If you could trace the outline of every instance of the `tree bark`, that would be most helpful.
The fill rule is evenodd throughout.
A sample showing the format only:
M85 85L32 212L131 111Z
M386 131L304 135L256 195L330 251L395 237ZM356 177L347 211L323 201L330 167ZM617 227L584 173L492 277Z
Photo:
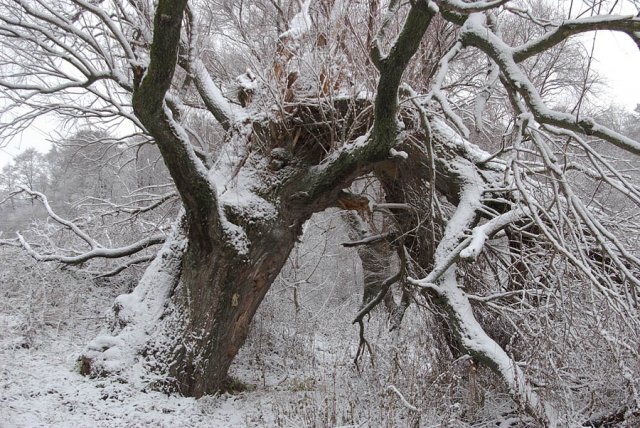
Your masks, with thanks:
M247 336L251 321L270 286L280 271L296 241L297 233L279 225L266 232L259 242L253 241L251 252L247 258L238 258L221 249L190 240L183 260L180 280L172 298L178 317L178 325L174 325L175 319L167 324L158 338L162 341L170 340L172 352L165 352L167 343L153 345L147 352L155 353L154 361L160 361L159 372L168 374L173 384L169 386L185 395L197 397L227 388L228 369Z
M207 241L195 239L189 232L185 216L181 216L177 223L173 236L169 238L139 284L133 292L119 297L114 306L114 321L112 325L112 335L101 336L92 342L80 360L82 373L97 376L108 373L123 372L130 366L138 364L157 376L152 386L165 391L175 391L188 396L198 397L228 388L228 369L247 336L251 321L270 286L286 261L300 233L300 228L289 228L284 220L255 231L261 238L253 239L251 249L245 257L239 257L224 246L216 246Z

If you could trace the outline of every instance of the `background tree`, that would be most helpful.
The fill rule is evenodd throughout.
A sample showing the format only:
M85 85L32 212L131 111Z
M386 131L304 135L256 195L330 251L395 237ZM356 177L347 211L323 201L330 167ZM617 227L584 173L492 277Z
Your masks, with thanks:
M603 341L582 349L596 349L605 342L617 350L609 354L625 382L623 415L638 411L637 379L628 376L637 365L637 350L618 345L638 333L638 257L630 231L637 231L635 224L575 190L577 183L602 183L637 204L639 193L630 176L598 149L605 145L637 157L640 144L574 109L550 107L563 78L552 65L566 52L583 59L576 50L562 51L572 36L595 30L620 31L640 43L638 17L610 15L562 20L527 6L505 1L465 3L455 1L367 3L351 1L305 2L190 2L182 1L92 3L81 0L57 2L0 1L0 30L3 92L10 101L1 131L12 136L36 117L54 111L66 120L97 120L117 128L133 127L139 140L156 144L183 205L170 233L151 227L152 236L114 249L98 242L79 225L56 214L43 194L22 186L22 191L42 200L50 216L89 248L38 252L19 234L19 243L36 259L78 264L94 259L137 255L151 245L164 243L133 293L117 298L113 331L93 341L81 359L82 373L96 375L127 370L136 364L161 377L155 385L196 397L225 388L229 366L245 339L252 317L292 250L311 214L336 206L351 207L363 197L347 191L358 177L374 176L384 193L383 210L396 230L362 238L352 246L387 240L398 253L399 272L388 281L403 284L405 297L430 307L452 354L464 353L501 376L514 400L543 425L555 425L565 414L553 406L563 402L553 385L535 389L530 380L551 372L568 385L576 372L557 369L562 345L557 337L533 347L545 323L571 332L576 343L596 331ZM517 22L530 31L509 33L503 24ZM567 315L576 309L586 321L577 326ZM498 151L491 155L470 142L474 140ZM363 218L370 214L368 204L356 204ZM585 89L590 78L586 72L577 88ZM535 352L548 349L549 363Z
M29 148L17 155L14 159L12 167L13 172L16 176L16 181L18 186L23 186L31 190L39 189L45 191L47 190L48 178L48 171L42 154L33 148Z

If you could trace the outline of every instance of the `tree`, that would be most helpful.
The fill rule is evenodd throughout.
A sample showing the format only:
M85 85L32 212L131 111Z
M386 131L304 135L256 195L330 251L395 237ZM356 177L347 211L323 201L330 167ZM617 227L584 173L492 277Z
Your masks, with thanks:
M12 164L8 164L3 166L2 171L0 178L2 179L2 183L3 193L9 194L12 190L16 188L17 184L17 175ZM12 209L15 209L15 203L13 199L10 200Z
M38 190L46 191L48 180L44 156L33 148L30 148L25 150L16 156L11 166L17 177L17 184L24 186L31 190L40 189Z
M94 375L123 370L136 363L160 377L155 385L196 397L224 389L230 364L245 340L252 317L288 257L310 215L333 206L357 209L365 219L370 207L348 189L358 177L374 177L386 199L377 208L392 220L396 230L359 239L353 246L388 240L397 251L401 270L388 281L404 284L405 294L431 303L452 347L493 369L503 379L513 399L543 425L558 423L552 400L545 402L513 355L485 325L491 313L507 324L516 316L526 318L556 305L595 298L584 310L595 318L602 305L626 323L621 336L638 330L638 256L627 232L638 228L575 190L575 176L620 193L637 205L640 200L637 186L594 148L595 143L611 145L632 157L640 154L640 143L579 113L551 109L547 85L553 69L537 75L536 62L552 64L547 55L575 35L598 30L622 31L640 45L640 20L634 16L600 15L585 18L540 20L529 7L501 0L466 3L453 0L378 3L349 1L257 2L140 1L119 2L1 0L0 25L3 93L11 102L2 131L11 136L35 117L54 111L65 120L125 121L158 147L184 207L168 235L150 237L120 248L104 248L74 223L49 211L50 215L89 246L85 253L38 253L20 236L20 243L37 259L79 264L93 258L131 256L153 245L163 244L134 291L117 299L113 332L95 339L81 359L81 372ZM536 29L525 39L506 44L500 22L505 16ZM500 150L492 155L470 143L469 125ZM630 379L627 409L637 409L637 381ZM632 348L617 353L620 366L628 369ZM465 66L472 55L486 65L474 71ZM231 81L234 62L250 69ZM390 287L384 283L371 303L381 301ZM533 333L517 324L513 328L525 340ZM211 70L228 83L226 88L215 83ZM236 61L215 62L221 51ZM485 129L486 111L492 112L491 129ZM48 205L44 195L22 187ZM493 98L508 101L494 109ZM602 333L615 344L620 337ZM425 64L413 61L418 51Z

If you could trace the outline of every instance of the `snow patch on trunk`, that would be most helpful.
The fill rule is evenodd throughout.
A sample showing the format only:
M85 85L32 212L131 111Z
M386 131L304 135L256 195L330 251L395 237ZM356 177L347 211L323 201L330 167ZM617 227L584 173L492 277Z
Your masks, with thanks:
M306 0L301 6L301 10L292 18L289 24L289 30L284 32L280 36L280 40L288 39L296 41L300 39L311 29L313 24L309 11L311 0Z
M118 296L113 307L114 323L112 327L115 334L105 334L97 337L89 343L80 360L88 362L92 376L104 373L121 373L128 369L141 368L139 353L153 334L164 311L171 292L179 279L180 267L187 242L181 227L183 214L181 214L173 227L170 235L156 257L147 269L139 283L131 293Z
M278 214L276 207L268 201L257 194L263 182L259 176L260 172L252 165L245 132L239 132L238 136L234 137L219 156L209 173L209 179L215 186L218 198L221 223L228 241L239 254L244 255L248 254L250 243L249 239L242 225L267 222L275 219ZM249 128L246 132L252 132Z

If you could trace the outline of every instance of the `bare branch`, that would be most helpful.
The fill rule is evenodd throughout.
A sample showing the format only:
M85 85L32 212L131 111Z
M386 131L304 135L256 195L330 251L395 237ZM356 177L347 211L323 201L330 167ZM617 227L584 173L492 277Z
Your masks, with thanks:
M102 247L97 242L86 233L79 228L72 222L62 218L55 213L51 207L46 196L39 192L31 190L24 186L20 186L20 191L13 193L16 194L22 192L26 193L35 198L39 199L43 204L47 212L51 218L60 224L69 229L75 234L89 245L92 250Z
M155 139L186 207L188 216L193 216L194 232L206 237L213 231L209 228L213 225L216 234L218 226L218 207L216 191L207 177L207 170L198 158L190 144L187 134L174 119L164 102L165 96L171 85L177 61L183 13L186 6L186 0L178 1L160 1L155 15L154 26L154 37L150 54L150 61L148 69L133 97L134 110L149 132Z
M435 2L444 10L461 13L472 13L486 11L497 8L509 2L511 0L495 0L491 1L481 0L468 3L457 0L440 0Z
M146 249L151 246L164 243L166 239L165 235L158 235L143 239L139 241L124 247L114 248L107 248L99 247L79 255L73 256L67 256L56 254L53 255L41 254L35 251L32 247L24 238L21 234L17 234L20 243L30 256L39 261L48 262L53 261L73 265L80 264L95 258L99 258L114 259L132 255Z
M615 15L606 15L587 18L565 21L551 29L541 37L513 49L513 58L515 62L521 62L528 58L541 53L562 42L571 36L587 32L602 30L617 31L629 34L637 44L637 39L632 33L640 31L640 18L630 15L617 16Z
M371 236L361 239L357 241L346 242L341 244L342 246L347 247L354 247L364 245L368 245L376 243L385 240L390 240L395 234L391 232L387 232L387 233Z
M577 117L567 113L558 112L548 108L535 87L518 66L514 58L514 50L487 28L484 24L484 15L474 14L469 17L462 29L461 38L466 44L474 46L483 51L498 64L503 74L517 90L522 97L535 118L539 123L556 126L591 136L600 138L622 149L640 156L640 143L619 133L598 124L592 118Z

